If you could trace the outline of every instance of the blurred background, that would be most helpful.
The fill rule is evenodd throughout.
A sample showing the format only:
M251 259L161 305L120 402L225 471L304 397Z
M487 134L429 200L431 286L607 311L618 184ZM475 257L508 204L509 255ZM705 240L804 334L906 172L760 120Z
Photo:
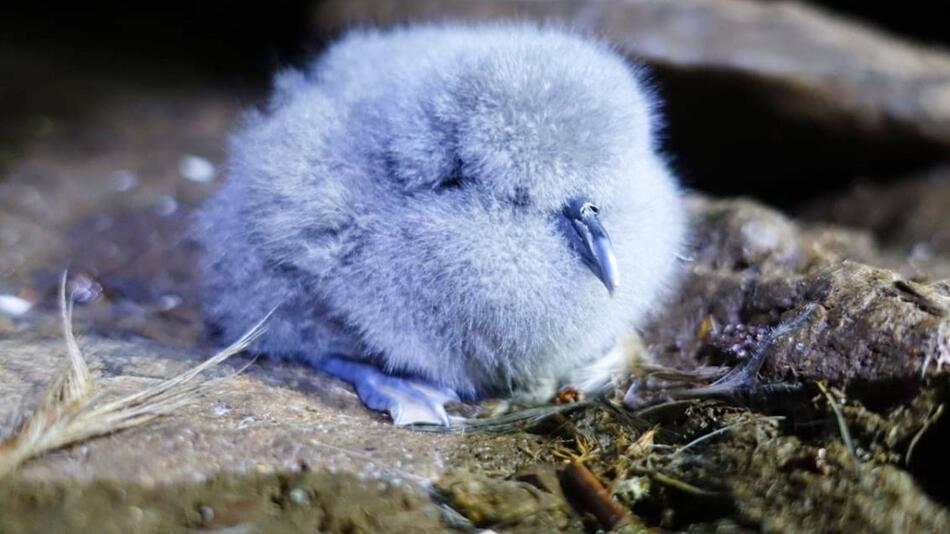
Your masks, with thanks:
M814 195L815 190L800 187L805 178L839 186L856 176L883 178L929 165L947 155L947 137L922 135L899 114L916 105L914 93L898 94L887 84L924 82L928 74L945 77L947 72L910 64L923 57L904 57L900 46L864 49L867 31L851 32L850 22L875 28L912 43L939 47L950 41L940 2L909 2L896 9L885 4L844 0L812 2L820 11L785 3L763 1L673 2L547 1L296 1L271 1L266 8L218 1L145 3L100 2L80 8L54 8L40 4L7 5L0 21L0 54L4 75L0 96L2 160L9 167L17 146L50 128L50 122L101 109L111 92L136 83L166 89L202 86L227 91L239 105L254 103L274 70L304 61L347 26L425 19L528 18L563 21L615 41L627 52L653 65L660 91L666 98L668 123L666 147L689 186L719 194L753 194L786 205ZM860 91L882 94L848 94L854 87L832 86L833 77L851 78Z
M655 84L665 101L663 148L688 189L719 196L752 196L795 215L858 226L888 227L895 212L911 209L904 205L867 206L866 195L843 205L837 200L854 192L855 184L892 184L944 176L938 166L950 156L950 38L939 2L905 2L899 6L846 0L805 3L744 0L647 1L643 0L375 0L274 1L262 4L172 1L157 3L100 2L68 8L31 3L5 3L0 14L0 292L37 303L46 299L63 264L87 275L90 302L111 294L174 316L193 327L194 337L150 332L150 336L188 345L199 337L199 322L188 306L195 252L185 233L187 215L221 180L227 133L245 108L261 103L274 70L303 63L346 28L418 20L519 18L559 21L615 42L620 50L651 65Z

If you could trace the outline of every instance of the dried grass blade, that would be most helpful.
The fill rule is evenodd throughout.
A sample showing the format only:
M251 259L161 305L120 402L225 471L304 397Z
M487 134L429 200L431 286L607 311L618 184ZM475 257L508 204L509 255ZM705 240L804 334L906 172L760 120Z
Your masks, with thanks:
M29 458L94 437L141 425L190 403L199 392L218 380L195 381L201 373L247 348L263 331L263 327L270 313L236 342L208 359L180 374L137 393L109 402L97 403L89 371L72 331L72 304L65 296L66 279L64 274L60 292L60 302L67 356L71 365L62 377L54 383L32 414L22 418L11 435L0 440L0 477L7 475Z

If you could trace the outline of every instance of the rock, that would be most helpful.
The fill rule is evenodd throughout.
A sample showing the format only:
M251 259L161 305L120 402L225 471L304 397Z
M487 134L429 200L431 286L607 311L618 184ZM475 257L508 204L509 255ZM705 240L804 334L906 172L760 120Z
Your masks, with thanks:
M46 525L40 531L74 531L78 530L164 532L190 527L217 528L252 524L269 533L294 524L287 531L375 532L380 531L420 532L443 528L441 515L428 489L448 466L484 464L498 471L512 471L525 456L518 448L537 440L517 433L496 438L464 433L428 433L396 428L380 414L366 410L349 387L308 367L271 361L261 366L245 356L209 373L220 380L217 386L187 407L146 425L80 443L27 461L11 477L0 477L0 531L22 531L24 525ZM101 394L108 398L142 390L160 378L172 376L199 362L199 354L140 341L123 342L86 336L81 340ZM12 432L15 412L33 408L46 385L66 367L62 340L19 331L0 340L0 437ZM571 512L552 508L556 499L545 495L540 506L536 495L514 492L497 505L518 511L535 510L541 517L498 514L509 527L531 532L529 525L567 525ZM117 494L122 495L120 509L101 516L97 509L115 505ZM479 494L465 503L478 507L477 500L497 498Z
M0 313L4 314L11 317L20 317L26 314L32 307L34 303L15 295L10 295L0 294Z
M771 345L763 372L772 380L825 380L842 384L914 382L950 362L950 294L946 282L916 283L895 272L861 262L877 263L882 256L867 234L851 231L852 239L839 239L848 232L826 225L800 225L754 202L738 200L719 201L698 197L689 202L695 229L694 254L684 263L685 275L678 296L646 331L645 339L659 357L682 367L696 366L696 356L734 365L749 356L747 347L731 351L711 346L710 337L726 328L774 327L803 315L804 323ZM701 324L709 318L715 327L701 336Z
M328 32L370 21L387 25L408 20L453 18L472 19L526 18L569 21L571 25L606 37L628 53L655 62L687 68L725 69L781 85L793 99L781 104L786 113L814 113L817 103L831 109L825 111L853 117L869 129L906 128L950 146L950 58L943 51L917 46L798 2L766 3L737 0L704 0L672 3L643 0L580 2L565 0L512 0L464 1L400 0L374 1L331 0L321 4L314 19L321 30Z
M563 531L572 523L572 517L568 503L557 495L542 490L526 482L514 480L499 480L481 476L475 476L467 472L457 472L449 471L438 481L436 487L446 501L457 511L479 528L504 528L518 525L522 532Z
M768 532L797 532L804 533L836 529L887 532L942 531L950 522L950 515L945 508L921 496L911 476L891 464L873 468L866 465L853 470L846 452L840 445L826 450L829 463L834 466L835 476L794 466L795 459L787 457L793 452L800 452L804 447L796 438L780 438L761 443L754 449L740 451L747 454L741 461L749 463L744 478L733 483L730 488L742 505L738 513L746 520ZM780 477L790 479L790 483L775 484ZM847 493L840 491L845 487L849 488Z
M780 213L748 199L739 199L712 201L708 198L695 196L687 199L687 204L692 216L690 240L693 246L690 259L696 262L709 263L712 267L742 270L754 265L757 270L770 269L793 269L801 253L797 225Z
M926 497L909 474L893 464L868 462L856 464L841 442L819 443L765 428L744 425L733 430L730 440L710 446L705 452L668 469L707 484L729 472L728 488L735 503L736 513L742 525L753 525L761 531L802 533L851 530L867 532L937 532L946 530L950 516L945 506ZM701 532L717 530L712 528L697 528Z
M19 473L26 480L67 479L89 481L103 478L136 482L145 486L205 480L223 472L243 473L331 469L377 479L399 479L408 482L435 477L466 441L463 435L422 433L397 429L382 416L366 410L346 386L307 367L269 361L264 365L256 364L192 406L154 424L100 439L27 463ZM200 361L199 353L138 342L124 342L80 336L91 367L99 370L102 387L114 394L130 393L153 383L157 378L169 377ZM1 392L0 435L9 433L12 409L33 407L42 388L66 365L62 340L20 335L0 341L0 388ZM245 359L217 372L222 376L252 362Z
M838 184L855 172L882 174L902 172L912 163L945 161L950 143L950 56L945 51L912 44L867 26L798 2L757 2L746 0L702 0L687 2L659 2L651 0L607 0L587 3L568 0L490 0L475 2L463 0L330 0L321 2L314 17L316 29L327 36L354 25L388 25L411 20L532 19L542 21L562 21L570 27L600 35L626 53L651 63L663 95L669 101L665 109L669 132L668 149L691 182L714 188L721 193L757 194L783 202L803 198L802 176Z
M427 496L404 486L322 471L285 474L223 475L211 481L150 489L121 481L102 480L89 483L59 485L14 479L0 480L0 532L54 532L153 533L206 531L210 532L253 533L345 532L356 533L387 532L433 532L447 530L438 508ZM307 500L294 499L295 492L305 494Z
M935 256L950 257L950 167L941 167L920 174L909 176L893 184L876 184L864 183L853 186L848 192L813 201L804 214L811 220L826 221L871 231L882 246L894 249L896 253L909 257L909 261L925 261Z
M0 479L0 531L20 531L24 525L46 525L41 531L74 531L78 530L164 532L190 527L213 528L254 525L266 532L329 531L333 532L426 531L443 528L441 514L430 494L430 485L451 465L461 481L468 476L458 466L512 473L541 438L518 433L491 436L474 433L430 433L396 428L383 415L366 410L349 387L306 366L272 361L257 363L248 357L237 357L208 374L221 380L211 391L175 413L143 426L86 441L27 461L10 477ZM201 356L193 350L160 346L140 340L125 341L79 336L97 383L105 398L132 393L199 363ZM66 365L62 340L21 330L0 338L0 437L12 431L15 411L31 409L46 386ZM484 521L501 521L513 531L531 532L534 527L561 529L572 521L569 510L549 494L542 496L528 484L511 482L532 489L526 493L516 488L498 495L461 490L467 507L492 506ZM94 511L115 504L118 494L123 505L115 513L99 514Z

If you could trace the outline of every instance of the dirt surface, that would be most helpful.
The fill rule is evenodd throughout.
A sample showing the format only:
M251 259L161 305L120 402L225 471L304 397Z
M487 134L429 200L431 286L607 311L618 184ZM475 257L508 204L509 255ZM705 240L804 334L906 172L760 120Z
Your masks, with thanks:
M587 399L566 412L448 433L394 429L384 416L365 410L348 386L303 366L238 355L210 375L229 377L187 407L146 426L104 436L32 459L0 484L0 532L195 532L550 531L693 532L946 531L949 523L945 452L950 443L948 360L950 340L950 251L946 244L946 169L816 197L802 213L786 214L753 200L689 194L693 244L684 256L681 288L640 334L635 370L603 399ZM244 106L261 98L255 91L193 80L167 85L130 81L130 75L63 69L62 87L75 92L77 108L60 112L37 95L29 104L0 100L27 129L14 132L0 178L0 296L8 297L0 314L0 437L14 431L16 413L30 413L46 387L66 365L55 297L60 273L69 266L81 346L106 397L133 392L192 366L211 354L216 343L200 316L193 261L200 252L187 236L188 213L222 181L226 134ZM758 378L698 391L759 356L765 356ZM37 62L0 53L1 66L34 81ZM28 94L16 86L1 96ZM939 131L929 122L920 131Z
M93 532L122 534L130 532L197 532L272 533L313 532L431 532L446 528L438 508L422 493L386 482L371 481L341 474L303 472L294 474L263 474L240 476L226 475L200 484L180 484L151 489L103 480L82 484L60 486L17 480L0 481L0 498L4 503L4 513L0 518L0 531L31 533L69 532Z
M247 358L234 361L217 373L223 376L251 364L249 368L187 409L146 428L117 434L35 460L22 468L19 476L31 480L70 479L86 481L109 479L133 481L146 486L206 480L221 472L265 472L333 469L375 479L430 479L437 476L458 447L465 447L465 436L454 434L429 434L396 429L380 415L363 409L357 397L341 383L301 366L268 361L251 363ZM163 347L147 342L124 342L86 337L81 343L93 369L97 369L103 389L115 394L130 393L161 378L175 375L201 360L201 353ZM0 341L0 352L5 355L0 366L0 382L5 386L2 419L9 420L13 409L32 406L39 391L64 367L63 342L57 338L40 340L18 334Z

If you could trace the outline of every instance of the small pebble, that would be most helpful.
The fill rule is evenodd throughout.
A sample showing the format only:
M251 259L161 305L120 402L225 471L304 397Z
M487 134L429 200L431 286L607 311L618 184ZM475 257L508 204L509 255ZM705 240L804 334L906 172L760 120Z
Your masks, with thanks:
M932 246L926 242L917 242L912 248L910 252L910 257L913 259L930 259L934 255Z
M0 313L13 317L20 317L27 313L32 308L33 303L27 300L14 295L0 295Z
M304 490L299 488L295 488L289 492L289 497L292 502L299 505L305 505L309 503L309 498L307 494Z
M212 522L214 518L215 514L213 508L207 505L203 505L199 507L198 511L200 519L203 524L208 524Z
M257 464L255 467L256 472L259 474L266 475L271 474L275 472L275 468L273 466L266 464Z
M143 510L136 506L131 506L129 509L129 517L133 523L139 523L143 520L144 514Z
M96 301L100 299L102 295L103 289L102 285L87 274L80 273L74 277L69 281L69 295L73 301L80 304L84 304Z
M112 188L114 191L123 192L129 191L137 187L139 183L138 175L132 171L126 170L118 170L113 173L112 178Z
M174 198L168 195L164 195L156 201L155 210L161 216L169 216L175 213L178 208L178 203Z
M179 162L179 174L186 179L197 182L210 182L215 178L216 172L215 167L209 160L193 155L184 155Z
M94 226L95 231L99 232L103 232L107 231L113 227L114 222L114 218L108 214L103 213L98 215L95 219Z
M158 305L159 310L164 311L168 311L174 309L182 303L182 298L176 295L172 294L166 294L159 298Z
M20 234L12 228L8 227L2 227L0 230L0 245L7 246L12 246L16 244L21 238Z

